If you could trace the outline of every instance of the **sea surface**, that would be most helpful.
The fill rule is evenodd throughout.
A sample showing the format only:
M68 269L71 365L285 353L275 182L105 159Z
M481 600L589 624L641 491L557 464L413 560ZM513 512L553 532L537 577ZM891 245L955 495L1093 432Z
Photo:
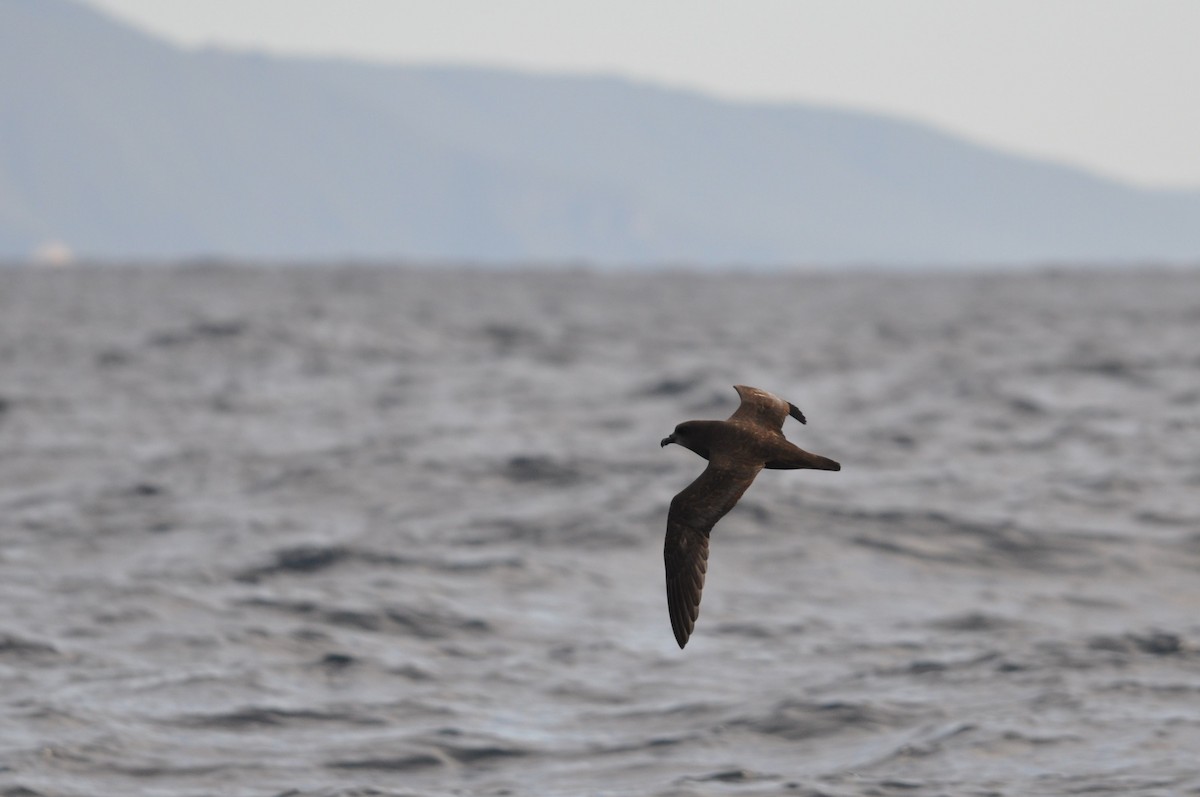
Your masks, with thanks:
M224 267L0 268L0 793L3 797L411 795L875 795L1200 795L1200 270L1043 269L1006 273L598 274L585 270L494 272L464 268ZM658 445L680 420L729 416L738 382L788 397L810 420L784 426L794 443L843 463L842 472L766 471L715 531L700 619L686 651L674 643L665 604L661 549L668 503L705 465L691 451Z

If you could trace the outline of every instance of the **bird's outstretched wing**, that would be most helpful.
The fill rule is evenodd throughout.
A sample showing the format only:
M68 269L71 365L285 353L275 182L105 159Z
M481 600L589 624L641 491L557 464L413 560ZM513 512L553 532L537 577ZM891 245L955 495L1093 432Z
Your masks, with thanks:
M805 425L806 420L802 412L793 404L764 390L743 385L735 385L734 388L741 399L740 405L730 417L729 421L741 421L763 426L780 432L784 421L789 415Z
M702 589L704 585L711 529L737 502L761 469L761 465L732 466L710 463L704 472L672 500L669 510L664 552L668 606L672 629L680 648L685 647L698 615Z

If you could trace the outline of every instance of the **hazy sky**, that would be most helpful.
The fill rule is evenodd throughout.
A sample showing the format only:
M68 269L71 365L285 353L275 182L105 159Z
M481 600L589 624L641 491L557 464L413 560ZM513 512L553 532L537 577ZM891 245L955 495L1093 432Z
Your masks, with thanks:
M391 61L431 61L510 66L539 70L614 73L736 98L813 101L888 112L919 120L1007 149L1073 163L1138 184L1200 188L1200 1L1182 0L678 0L86 0L185 45L216 44L291 53L337 54Z

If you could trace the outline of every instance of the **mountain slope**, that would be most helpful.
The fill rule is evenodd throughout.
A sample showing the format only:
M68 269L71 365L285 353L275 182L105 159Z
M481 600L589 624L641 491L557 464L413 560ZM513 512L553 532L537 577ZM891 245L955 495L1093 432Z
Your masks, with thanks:
M388 256L498 260L581 258L603 261L784 262L811 261L939 262L1200 257L1200 194L1136 190L1080 171L990 151L921 126L870 115L810 107L738 104L606 78L542 77L477 69L423 68L178 50L67 0L3 0L0 4L0 256L22 257L47 240L63 240L80 253L98 257L219 255L266 257Z

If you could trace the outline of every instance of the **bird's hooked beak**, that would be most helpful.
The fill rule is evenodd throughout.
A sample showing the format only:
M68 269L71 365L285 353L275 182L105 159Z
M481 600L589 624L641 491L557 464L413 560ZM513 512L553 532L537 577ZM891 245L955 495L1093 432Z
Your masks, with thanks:
M660 442L660 447L664 447L669 444L677 442L673 433L665 438Z

